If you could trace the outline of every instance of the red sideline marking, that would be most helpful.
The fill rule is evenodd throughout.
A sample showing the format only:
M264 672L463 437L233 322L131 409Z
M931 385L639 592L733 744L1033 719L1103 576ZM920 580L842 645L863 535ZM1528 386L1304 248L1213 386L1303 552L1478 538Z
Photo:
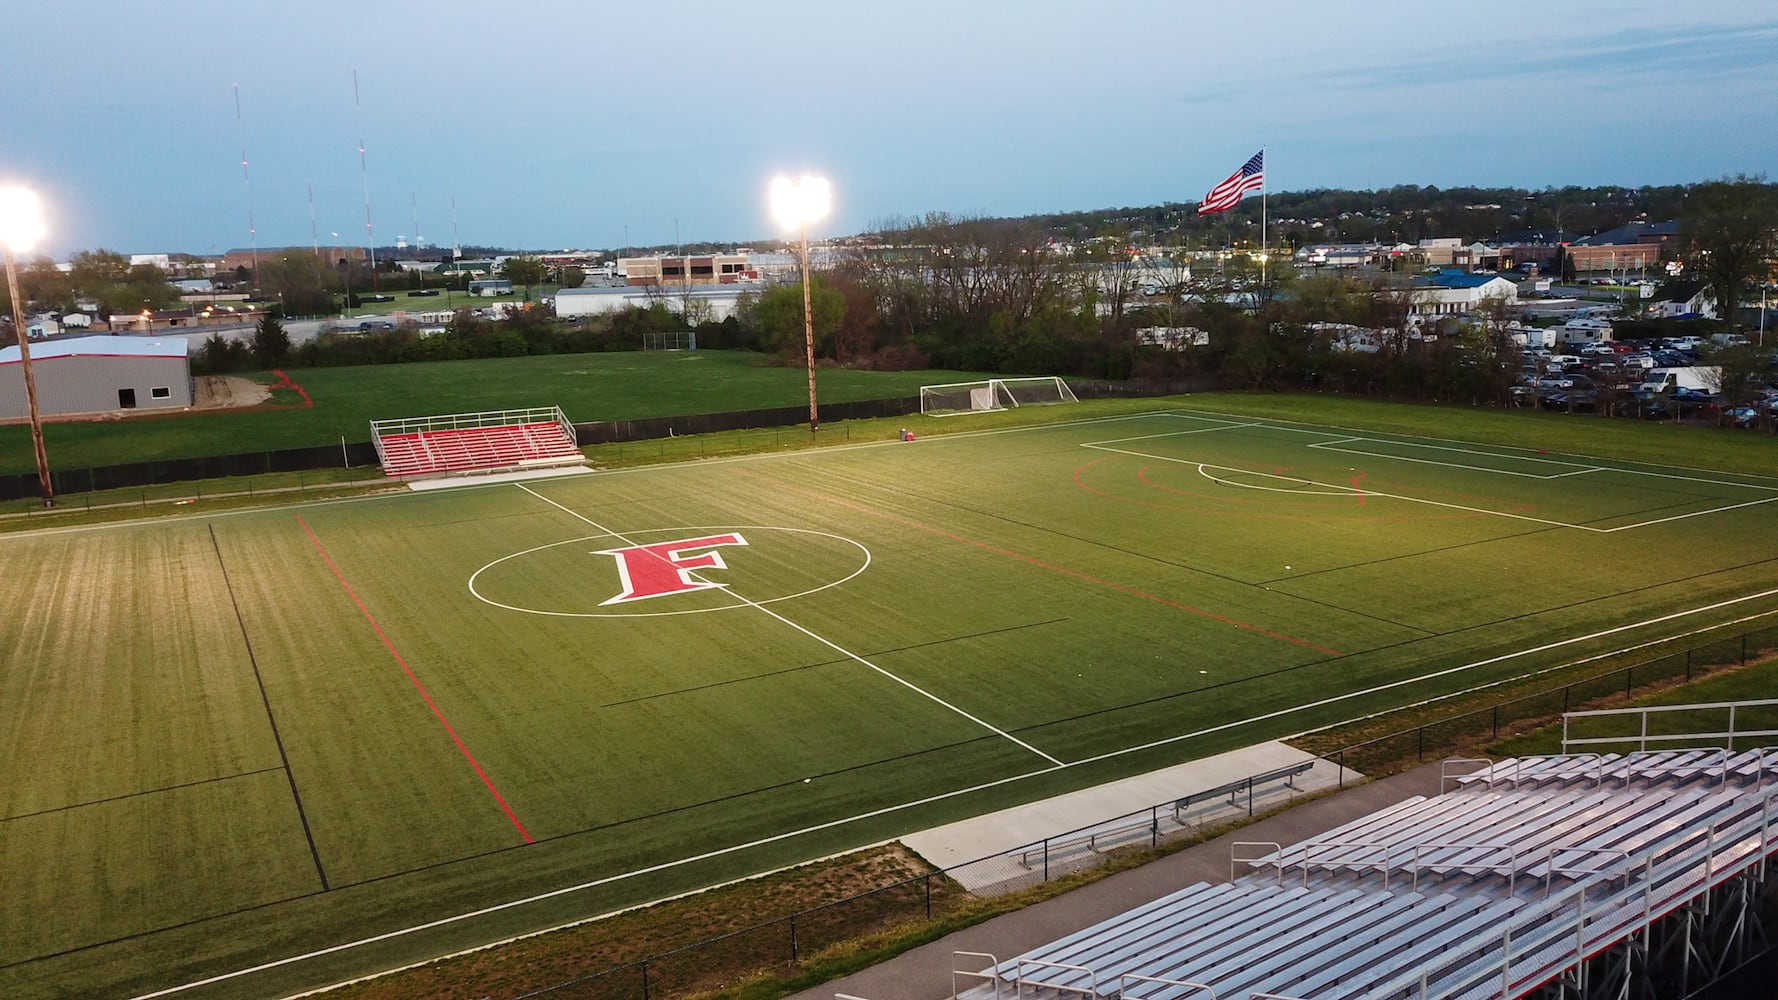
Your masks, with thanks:
M269 388L275 390L279 388L288 388L297 393L303 401L303 408L312 408L314 404L312 400L303 388L291 380L283 371L274 369L271 373L278 376L278 381L271 384Z
M342 574L322 544L300 515L295 518L354 603L359 609L396 662L400 665L422 697L513 825L527 843L532 843L533 839L421 683Z
M1354 492L1358 499L1360 507L1365 505L1365 495L1360 485L1360 481L1367 475L1361 471L1358 476L1353 477L1351 481Z
M798 490L829 502L936 535L1106 587L1147 600L1336 657L1344 657L1343 653L1267 629L1149 594L1131 587L1047 562L1023 554L1000 548L896 515L812 491Z

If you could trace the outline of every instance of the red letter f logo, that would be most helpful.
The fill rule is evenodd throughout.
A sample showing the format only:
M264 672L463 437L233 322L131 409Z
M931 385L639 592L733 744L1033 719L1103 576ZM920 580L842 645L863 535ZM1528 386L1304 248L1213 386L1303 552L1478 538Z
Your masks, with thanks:
M719 552L707 552L683 558L682 553L725 546L744 546L749 544L737 533L718 535L601 551L594 553L614 556L624 589L618 596L601 602L602 606L726 586L725 584L692 579L691 573L696 570L727 568Z

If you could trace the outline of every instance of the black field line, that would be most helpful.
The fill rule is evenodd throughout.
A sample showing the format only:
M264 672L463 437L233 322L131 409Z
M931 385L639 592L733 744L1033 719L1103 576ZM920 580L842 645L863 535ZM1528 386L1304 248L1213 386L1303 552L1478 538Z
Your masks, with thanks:
M201 925L214 920L224 919L323 895L321 891L312 891L249 905L231 910L196 917L107 939L69 947L0 964L0 971L78 954L96 949L146 938L163 933Z
M280 770L279 766L259 769L201 779L65 805L12 816L0 817L0 823L46 815L157 794L243 778Z
M673 689L602 704L600 708L611 708L771 678L851 661L844 658L833 658L770 671L682 688ZM865 656L880 656L1016 631L1068 621L1066 616L1047 620L1011 626L884 649L866 651Z
M606 833L636 824L663 819L776 791L802 788L801 777L740 790L725 794L535 839L536 844L558 842L600 833ZM1003 742L991 734L984 734L964 739L892 755L805 776L816 781L868 771L881 766L912 761L935 754L947 753L960 749ZM489 849L338 885L336 889L346 889L363 886L520 850L530 845L516 844ZM1036 773L1053 773L1058 768L1046 768ZM1036 729L1042 726L1027 726L1025 730Z
M619 829L761 794L803 786L799 777L706 799L535 839L536 844L564 841ZM48 960L245 914L261 909L320 896L324 892L309 892L194 918L57 951L28 957L0 965L2 969ZM998 738L989 733L890 756L806 776L815 780L829 779L889 764L901 763L977 745L1002 744ZM334 885L329 891L336 892L366 886L523 850L530 844L512 844Z
M1294 572L1290 575L1265 579L1256 582L1269 586L1294 582L1334 573L1373 567L1429 555L1448 553L1468 548L1490 545L1500 542L1524 540L1542 534L1557 532L1562 529L1552 526L1545 526L1525 529L1487 538L1474 539L1431 548L1405 552L1298 573ZM1429 630L1404 624L1403 626L1424 632ZM1330 608L1345 610L1334 604L1325 604ZM1302 598L1313 602L1313 598Z
M1064 762L1004 730L918 686L805 627L772 609L750 599L730 588L725 588L728 595L891 681L957 715L1010 741L1059 768L1065 766ZM632 545L636 544L620 533L611 530L588 517L540 494L521 483L514 483L518 488L607 534Z
M1368 612L1282 591L1268 590L1261 583L1245 580L1188 563L1163 558L1150 552L1125 548L1102 540L1079 535L1054 527L1021 520L999 512L980 509L947 499L931 497L897 486L851 476L827 473L827 479L895 495L907 500L944 507L1072 541L1108 552L1112 552L1253 590L1259 590L1265 594L1333 610L1383 624L1428 634L1427 630Z
M209 533L231 603L274 739L289 785L293 799L323 892L329 889L328 881L311 828L307 820L306 815L263 679L252 644L212 524Z
M1694 575L1656 582L1614 593L1594 596L1567 604L1537 609L1469 625L1443 632L1429 632L1427 638L1459 637L1467 633L1500 625L1532 619L1541 616L1578 608L1668 586L1704 580L1716 575L1746 570L1771 564L1778 565L1778 557L1771 557L1720 569L1704 571ZM1351 656L1360 656L1384 652L1425 640L1421 639L1408 639L1371 648ZM1300 668L1288 667L1261 676L1268 676Z
M1582 527L1628 518L1638 518L1662 512L1693 506L1700 502L1721 501L1720 497L1691 497L1673 502L1645 508L1639 508L1618 513L1608 514L1575 522ZM1702 514L1716 513L1720 511L1712 509L1696 512ZM1635 526L1641 522L1637 522L1628 526Z

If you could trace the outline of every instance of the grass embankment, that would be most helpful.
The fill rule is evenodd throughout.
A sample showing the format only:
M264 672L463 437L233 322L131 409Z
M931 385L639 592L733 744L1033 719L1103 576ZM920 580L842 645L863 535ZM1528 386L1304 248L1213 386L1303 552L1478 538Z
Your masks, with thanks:
M169 412L117 420L54 422L45 426L45 443L55 470L339 444L370 439L370 420L559 405L572 422L594 422L793 406L807 403L807 369L774 365L764 356L741 352L701 351L697 352L628 352L291 370L289 376L314 402L307 408L295 394L278 393L271 404L241 409ZM979 374L943 371L883 372L822 368L817 377L820 400L834 402L916 396L921 385L981 378ZM35 467L28 427L18 424L0 427L0 472L31 472ZM276 378L262 373L252 377L269 384Z

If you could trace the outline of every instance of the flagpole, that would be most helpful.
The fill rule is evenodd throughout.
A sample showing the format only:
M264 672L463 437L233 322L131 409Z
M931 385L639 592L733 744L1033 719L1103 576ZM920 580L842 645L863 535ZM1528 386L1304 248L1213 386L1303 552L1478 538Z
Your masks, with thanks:
M1261 148L1262 207L1262 250L1261 254L1262 272L1262 294L1266 284L1267 270L1267 180L1265 172L1265 146Z

